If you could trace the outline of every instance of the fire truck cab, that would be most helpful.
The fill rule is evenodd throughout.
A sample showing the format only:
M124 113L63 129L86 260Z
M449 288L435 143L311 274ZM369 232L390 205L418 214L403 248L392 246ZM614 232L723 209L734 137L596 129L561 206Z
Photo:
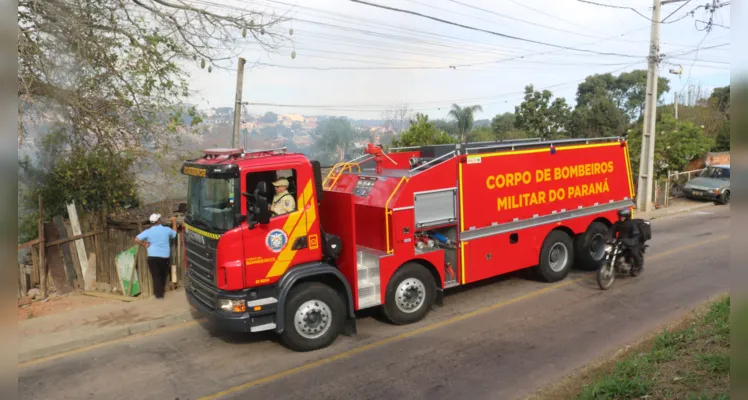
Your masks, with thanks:
M573 264L595 269L603 255L603 236L620 208L633 206L633 190L626 142L618 137L553 141L528 140L394 149L387 154L380 146L370 145L360 158L334 166L323 180L319 162L282 150L245 151L240 149L207 149L201 158L185 162L181 172L188 176L188 203L185 224L186 295L191 305L221 329L245 332L275 331L287 346L300 352L329 346L339 334L355 334L355 311L380 306L389 322L406 325L423 319L434 303L441 303L443 290L529 267L534 268L541 279L551 282L565 278ZM284 177L297 206L289 213L272 216L273 182Z

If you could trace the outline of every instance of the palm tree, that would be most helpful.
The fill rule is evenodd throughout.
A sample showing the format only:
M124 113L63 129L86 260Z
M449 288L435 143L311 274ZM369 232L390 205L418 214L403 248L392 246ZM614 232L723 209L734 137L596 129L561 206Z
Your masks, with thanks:
M448 114L450 116L455 120L461 143L465 143L465 136L472 128L474 121L474 112L483 112L482 106L476 105L469 106L464 108L456 104L453 104L451 109Z

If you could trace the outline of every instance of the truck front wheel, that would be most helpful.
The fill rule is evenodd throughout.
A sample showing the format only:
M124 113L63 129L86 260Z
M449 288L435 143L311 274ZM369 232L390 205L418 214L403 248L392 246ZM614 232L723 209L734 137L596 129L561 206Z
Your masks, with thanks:
M433 276L425 267L416 263L408 263L399 268L391 278L386 290L385 303L383 308L385 317L394 324L401 325L417 322L424 318L429 311L435 299L436 288Z
M334 342L339 333L345 318L345 310L340 295L332 288L324 284L314 282L301 284L292 288L285 306L285 326L281 338L284 344L293 350L302 352L315 350L327 347Z
M554 282L562 280L567 276L573 263L574 256L572 240L570 236L564 232L555 229L548 235L543 243L540 254L539 263L534 269L541 279L547 282Z

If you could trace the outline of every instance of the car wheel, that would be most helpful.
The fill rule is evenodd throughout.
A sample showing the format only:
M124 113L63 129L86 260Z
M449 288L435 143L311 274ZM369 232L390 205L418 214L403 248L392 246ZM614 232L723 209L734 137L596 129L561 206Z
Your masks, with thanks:
M731 196L730 195L730 191L728 190L724 192L720 195L720 196L715 203L719 205L726 205L730 203Z

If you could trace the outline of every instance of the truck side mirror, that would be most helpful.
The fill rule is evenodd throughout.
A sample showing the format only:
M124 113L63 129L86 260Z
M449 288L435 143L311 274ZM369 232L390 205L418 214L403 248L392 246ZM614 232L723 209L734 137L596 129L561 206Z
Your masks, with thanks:
M257 222L261 224L268 224L270 221L270 212L268 202L266 195L267 191L267 183L263 181L258 183L254 191L254 198L256 206L255 210Z
M235 214L234 217L236 226L237 225L241 224L246 221L247 221L247 216L240 214Z
M256 197L257 210L256 211L257 221L261 224L268 224L270 221L270 212L268 202L266 197L258 194Z
M262 197L267 196L269 192L268 190L268 186L267 182L263 181L259 181L256 186L254 193L256 197Z

